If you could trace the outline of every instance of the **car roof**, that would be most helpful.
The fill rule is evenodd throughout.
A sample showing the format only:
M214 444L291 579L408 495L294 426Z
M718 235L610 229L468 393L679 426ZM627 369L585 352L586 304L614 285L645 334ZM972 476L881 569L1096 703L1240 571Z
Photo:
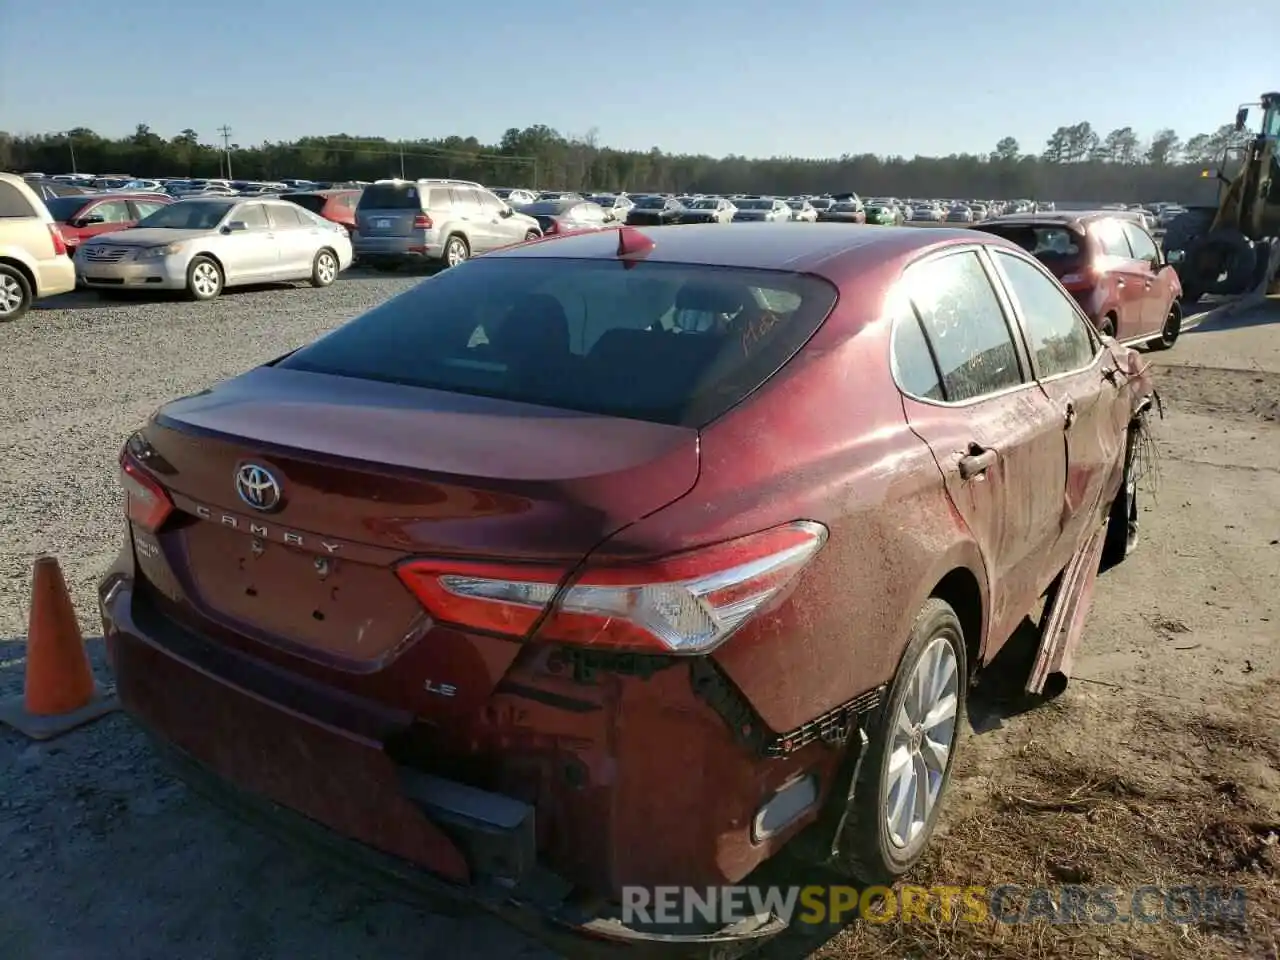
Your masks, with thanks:
M92 201L118 199L155 199L172 200L173 198L163 192L139 190L132 191L117 191L87 194L80 197L87 202Z
M964 229L922 230L918 228L819 223L798 231L791 223L760 223L729 229L717 224L691 224L651 229L624 227L648 236L656 245L643 257L646 261L697 265L779 270L823 274L862 264L901 258L912 258L931 249L963 242L1005 246L1006 240ZM615 229L589 233L566 235L509 248L487 255L495 257L582 259L611 259L617 257L618 237Z
M1030 212L1004 215L984 221L984 224L1004 224L1030 226L1043 225L1059 225L1070 228L1081 229L1094 222L1110 218L1127 219L1136 222L1137 218L1132 215L1134 211L1108 210L1097 210L1093 211L1052 211Z

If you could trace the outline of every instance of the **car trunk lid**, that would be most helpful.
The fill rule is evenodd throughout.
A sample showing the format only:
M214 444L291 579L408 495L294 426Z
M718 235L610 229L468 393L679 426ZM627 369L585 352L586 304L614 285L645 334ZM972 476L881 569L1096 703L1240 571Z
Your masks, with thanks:
M161 410L143 432L152 452L146 465L169 492L179 514L162 541L167 567L185 577L189 601L221 626L357 672L376 669L431 626L424 610L396 576L395 567L408 556L552 563L570 570L598 541L688 492L698 476L698 443L695 429L560 410L475 396L265 366Z

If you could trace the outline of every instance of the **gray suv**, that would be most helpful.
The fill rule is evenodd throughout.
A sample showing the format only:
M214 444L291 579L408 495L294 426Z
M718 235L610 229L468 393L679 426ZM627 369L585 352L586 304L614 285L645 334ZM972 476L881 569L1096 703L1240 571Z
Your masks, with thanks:
M352 239L356 259L380 269L390 269L412 260L433 260L451 267L475 255L542 236L537 220L513 210L508 204L477 182L450 179L420 179L415 181L382 179L365 188L356 210L356 231Z

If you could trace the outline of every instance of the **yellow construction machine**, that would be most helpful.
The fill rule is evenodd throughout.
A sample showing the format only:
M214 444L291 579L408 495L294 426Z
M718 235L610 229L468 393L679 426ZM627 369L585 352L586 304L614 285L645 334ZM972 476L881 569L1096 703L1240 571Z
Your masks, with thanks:
M1235 130L1244 135L1252 106L1261 108L1261 122L1257 133L1226 149L1217 168L1202 171L1202 179L1217 183L1217 202L1191 207L1170 222L1162 242L1166 258L1175 268L1182 283L1184 304L1191 305L1206 295L1227 296L1260 296L1280 291L1280 92L1263 94L1258 103L1241 105L1235 117Z

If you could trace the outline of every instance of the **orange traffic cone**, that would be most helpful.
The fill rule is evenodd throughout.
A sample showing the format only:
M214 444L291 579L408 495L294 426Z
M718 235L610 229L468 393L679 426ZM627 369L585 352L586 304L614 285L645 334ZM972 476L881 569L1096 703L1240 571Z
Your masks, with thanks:
M116 709L118 702L114 696L106 696L95 682L62 571L55 556L42 556L35 560L27 642L25 688L23 694L0 701L0 721L35 739L42 740L57 736Z

